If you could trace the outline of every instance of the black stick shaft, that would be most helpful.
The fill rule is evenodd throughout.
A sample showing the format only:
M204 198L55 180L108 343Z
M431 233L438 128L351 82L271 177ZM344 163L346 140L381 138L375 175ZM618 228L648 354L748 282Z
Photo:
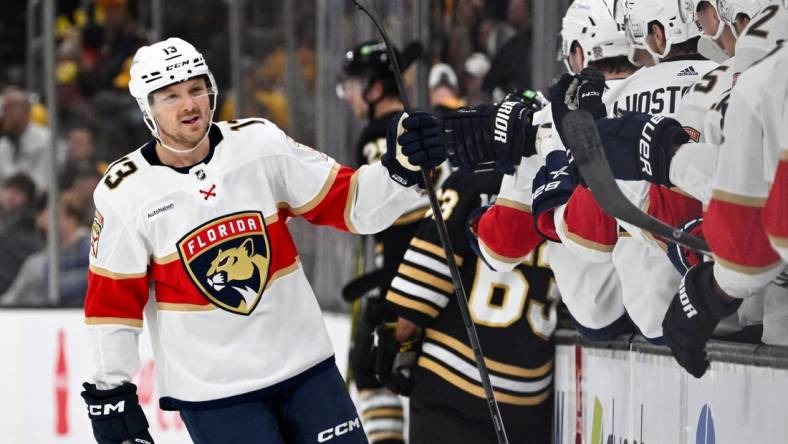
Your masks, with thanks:
M469 312L467 294L462 283L461 278L445 222L443 218L430 171L421 168L421 174L429 199L431 208L433 212L439 235L450 271L460 312L462 316L471 347L473 351L476 364L484 390L486 400L499 444L509 444L499 407L496 400L477 333ZM397 58L386 32L376 15L370 8L366 7L358 0L353 0L357 7L368 15L378 30L386 46L391 62L396 83L398 87L400 98L407 114L411 111L410 104L407 96Z

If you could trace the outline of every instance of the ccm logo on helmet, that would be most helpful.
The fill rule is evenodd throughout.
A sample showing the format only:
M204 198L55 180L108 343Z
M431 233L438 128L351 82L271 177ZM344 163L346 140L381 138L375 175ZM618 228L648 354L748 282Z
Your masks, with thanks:
M108 415L114 412L119 413L124 412L125 408L125 400L122 400L115 404L91 405L88 406L89 416L97 416Z
M190 64L188 60L184 60L186 61L179 62L172 65L170 65L166 67L166 71L169 71L176 68Z
M318 442L322 443L343 435L348 433L356 429L360 429L361 427L360 421L358 417L353 419L337 425L331 428L325 430L319 433L317 438Z

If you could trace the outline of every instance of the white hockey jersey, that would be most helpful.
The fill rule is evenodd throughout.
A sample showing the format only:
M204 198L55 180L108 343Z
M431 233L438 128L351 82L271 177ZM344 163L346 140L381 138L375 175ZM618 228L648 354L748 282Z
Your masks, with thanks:
M143 325L143 310L152 338L162 409L175 409L183 405L221 400L225 403L285 386L296 377L331 364L333 353L317 302L304 274L286 220L300 215L312 223L359 233L372 233L386 228L421 196L419 191L395 183L380 162L354 170L341 166L328 156L291 140L271 122L259 118L213 124L209 133L211 152L203 162L189 168L174 168L160 164L153 141L112 164L93 195L96 206L85 312L96 369L94 380L103 389L130 380L138 367L137 337Z
M715 172L712 198L704 219L704 233L715 256L715 278L722 289L734 297L747 297L764 288L782 269L784 264L770 244L764 224L773 232L785 231L786 223L778 211L769 218L765 216L764 209L771 190L779 194L782 186L772 186L782 150L786 146L784 113L788 94L788 48L779 44L770 54L741 74L732 91L724 125L724 141L720 149Z
M690 136L691 142L681 147L674 155L669 171L671 182L681 189L707 205L711 197L712 180L718 149L722 139L722 124L723 112L733 83L735 58L730 58L705 75L692 86L681 100L676 117Z

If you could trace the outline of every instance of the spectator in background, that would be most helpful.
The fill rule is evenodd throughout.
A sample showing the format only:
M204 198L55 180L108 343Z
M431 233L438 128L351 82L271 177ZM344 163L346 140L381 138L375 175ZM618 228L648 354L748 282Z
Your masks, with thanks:
M90 245L90 237L88 229L81 222L82 213L72 194L68 192L61 194L59 213L61 255L59 260L60 282L60 306L78 307L83 305L84 296L87 288L87 274ZM29 306L49 304L47 287L48 275L48 256L45 248L26 258L12 284L0 298L0 306L18 305ZM36 224L45 234L48 230L48 211L45 206L36 216Z
M39 190L45 188L49 169L47 159L47 154L50 148L50 134L49 129L30 121L31 103L26 91L16 87L8 87L2 93L2 117L0 121L0 181L21 171L29 174Z
M35 230L34 211L33 207L36 195L36 187L31 178L21 172L4 180L0 186L0 253L0 294L4 293L11 284L24 260L31 254L41 248L42 244Z
M85 126L75 126L66 133L65 141L66 143L66 158L63 167L60 172L59 181L62 189L67 189L71 187L73 183L81 173L92 170L98 170L99 166L99 161L97 157L93 134L92 130Z
M444 51L442 59L447 60L450 65L455 67L459 67L463 61L471 54L479 49L475 47L477 41L476 37L479 33L479 28L481 24L481 2L478 0L457 0L455 4L456 8L453 12L451 21L446 28L448 40L446 42L447 46Z
M459 98L459 85L457 77L453 69L448 65L444 63L438 63L431 68L428 78L429 98L429 105L432 110L440 115L464 106L464 102Z
M510 0L508 11L508 21L518 32L502 46L493 58L490 69L484 80L483 89L488 93L492 95L495 90L499 90L501 100L506 93L515 89L531 87L530 56L531 52L530 15L528 0ZM497 94L493 94L493 99L497 99Z
M465 101L468 107L490 102L490 97L487 95L482 87L484 78L491 67L488 58L482 53L474 53L464 63L463 88L466 94Z

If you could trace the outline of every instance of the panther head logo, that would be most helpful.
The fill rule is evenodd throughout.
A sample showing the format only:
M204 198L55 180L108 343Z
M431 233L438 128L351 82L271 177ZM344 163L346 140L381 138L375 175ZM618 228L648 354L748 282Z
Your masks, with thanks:
M266 287L271 259L271 251L264 219L259 211L235 213L218 218L208 222L193 230L178 242L179 255L193 283L208 300L219 308L236 314L249 315L255 309Z
M208 285L218 292L221 292L227 288L234 290L240 295L241 299L237 308L242 311L247 311L257 300L257 289L255 284L259 285L261 275L268 267L268 259L254 252L254 244L251 238L247 238L239 246L225 250L220 249L211 263L206 275Z

